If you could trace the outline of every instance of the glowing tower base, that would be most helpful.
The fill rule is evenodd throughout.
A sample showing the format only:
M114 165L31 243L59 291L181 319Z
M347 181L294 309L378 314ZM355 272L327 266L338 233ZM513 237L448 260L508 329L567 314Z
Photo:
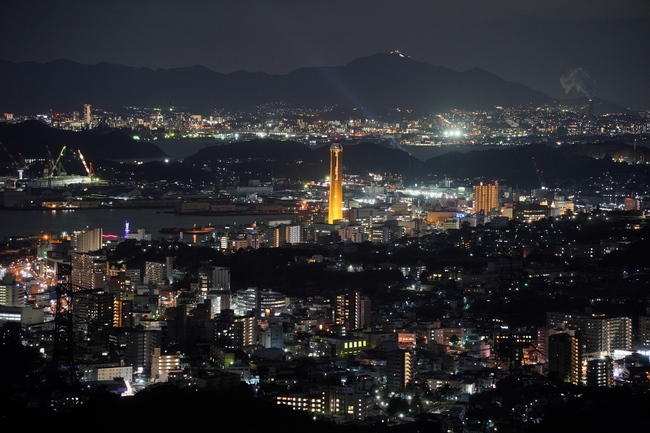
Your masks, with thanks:
M342 164L341 160L342 146L338 143L333 143L330 148L330 177L329 200L328 224L334 224L335 221L343 218L342 206L343 202L342 185L343 178L342 171Z

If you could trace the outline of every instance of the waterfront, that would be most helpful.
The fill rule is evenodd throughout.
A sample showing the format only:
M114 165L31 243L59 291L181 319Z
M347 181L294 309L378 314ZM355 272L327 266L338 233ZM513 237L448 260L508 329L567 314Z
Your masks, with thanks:
M16 236L27 236L42 233L55 234L88 228L102 228L105 234L124 236L125 230L125 223L128 222L132 233L142 228L151 233L153 238L171 237L158 232L165 227L191 227L195 224L201 226L243 225L262 221L267 218L276 219L280 217L260 215L207 216L195 215L180 215L153 209L113 209L91 210L10 210L2 209L0 213L0 240Z

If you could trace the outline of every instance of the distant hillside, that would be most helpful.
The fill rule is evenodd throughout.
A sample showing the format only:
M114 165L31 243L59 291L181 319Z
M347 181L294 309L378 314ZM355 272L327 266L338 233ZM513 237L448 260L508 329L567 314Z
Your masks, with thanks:
M546 103L552 100L549 96L520 84L509 82L481 69L458 72L390 54L375 54L339 67L302 68L285 75L240 72L224 75L200 66L162 70L155 70L104 63L85 65L65 60L46 63L0 61L0 81L12 84L0 87L0 111L28 114L47 112L51 107L56 111L80 110L83 104L119 111L125 106L184 106L190 111L207 113L216 108L243 110L262 104L281 101L292 106L309 107L337 106L342 109L356 109L361 117L376 117L396 109L421 113L451 108L470 109L492 108L496 105L509 106Z
M47 158L47 147L56 158L64 145L68 147L64 161L78 161L77 153L80 149L87 161L97 161L105 159L148 158L161 158L167 155L153 144L134 141L127 133L117 130L91 130L80 132L65 131L52 128L37 120L32 120L16 124L0 123L0 141L7 151L0 150L0 163L9 163L8 151L16 160L20 155L25 159L40 159ZM79 169L83 170L81 162L73 163Z
M226 162L242 167L238 175L244 179L252 178L270 179L271 174L275 177L297 178L305 180L323 179L329 175L329 146L312 149L300 143L259 139L248 142L242 142L217 146L210 146L183 160L183 164L199 166L205 163L219 166ZM420 164L415 158L400 150L370 143L343 145L343 169L346 174L366 175L370 173L401 172L407 171L411 165Z
M401 173L408 182L423 182L444 177L467 179L482 178L501 181L509 186L525 188L538 188L542 182L549 187L578 184L589 178L607 173L647 172L646 166L616 162L612 159L626 158L630 161L635 161L642 156L648 158L648 151L644 149L633 150L631 146L619 143L606 143L552 147L544 145L534 145L465 152L452 152L431 158L423 162L401 150L377 144L363 143L355 145L344 145L342 158L345 174L367 175L371 173ZM329 147L313 149L298 143L267 140L253 140L255 141L208 147L183 161L183 165L221 167L227 163L232 171L243 180L248 179L269 180L272 176L306 180L323 179L329 174Z
M69 173L83 174L84 170L76 150L81 150L87 161L94 163L95 168L111 171L122 171L141 181L165 179L179 181L200 179L205 182L222 181L227 183L236 175L240 180L282 178L305 181L323 179L329 175L329 146L314 149L301 143L264 139L205 147L179 164L151 163L128 167L107 160L162 158L167 156L152 143L134 141L129 134L118 130L93 130L75 133L51 128L39 121L29 121L14 125L0 123L0 141L6 150L0 148L0 166L11 167L10 153L17 162L21 159L47 159L47 147L55 158L64 145L68 147L62 162ZM408 183L426 183L446 176L451 178L500 180L507 185L525 188L537 188L542 182L548 187L576 184L603 173L637 173L641 180L649 177L647 165L627 164L650 159L650 149L639 145L636 149L623 143L608 142L559 146L534 145L472 151L462 153L454 151L422 161L398 148L371 143L343 144L343 161L344 174L366 176L370 173L400 173ZM42 168L32 167L33 175L41 175Z
M613 172L625 168L627 164L616 163L609 159L598 159L573 153L570 145L563 148L554 148L544 145L530 145L507 148L500 150L493 149L482 151L476 151L464 153L452 152L429 159L424 163L429 173L444 173L453 178L484 178L496 180L513 187L517 186L525 188L539 188L542 182L550 188L567 179L578 181L593 176L598 176L605 172Z

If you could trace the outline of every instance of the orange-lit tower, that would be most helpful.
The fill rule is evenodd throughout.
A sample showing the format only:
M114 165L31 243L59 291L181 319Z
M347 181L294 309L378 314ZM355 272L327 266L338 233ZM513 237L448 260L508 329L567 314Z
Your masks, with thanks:
M342 182L343 178L342 171L342 163L341 159L342 147L340 143L336 142L331 145L330 150L330 178L329 201L328 224L333 224L335 220L342 219L342 201L343 197L342 190Z
M482 211L486 215L493 209L499 209L498 181L493 184L483 185L482 183L473 187L473 211L476 215Z

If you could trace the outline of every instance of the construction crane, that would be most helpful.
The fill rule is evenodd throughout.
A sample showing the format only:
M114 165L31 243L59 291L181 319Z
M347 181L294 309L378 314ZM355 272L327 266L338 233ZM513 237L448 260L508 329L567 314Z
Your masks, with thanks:
M440 114L439 114L436 116L448 125L452 126L452 123L443 116Z
M57 159L53 164L51 171L51 174L54 175L65 176L67 176L67 173L64 168L61 162L61 159L67 147L68 146L64 145ZM48 151L49 153L49 148Z
M26 162L21 153L18 153L19 159L20 160L16 160L6 147L0 141L0 146L7 154L11 160L12 168L14 168L18 174L19 177L22 181L24 171L28 169L28 166Z
M0 147L6 152L9 157L11 161L14 166L19 167L20 165L6 147L0 141Z
M53 164L54 162L54 158L50 150L48 145L46 145L46 148L50 164Z
M46 145L46 148L48 157L48 161L44 169L44 177L49 177L53 175L54 165L54 158L50 150L48 145Z
M92 178L93 173L92 164L93 163L90 163L90 167L86 162L85 159L79 148L78 150L79 156L88 175L88 178Z

